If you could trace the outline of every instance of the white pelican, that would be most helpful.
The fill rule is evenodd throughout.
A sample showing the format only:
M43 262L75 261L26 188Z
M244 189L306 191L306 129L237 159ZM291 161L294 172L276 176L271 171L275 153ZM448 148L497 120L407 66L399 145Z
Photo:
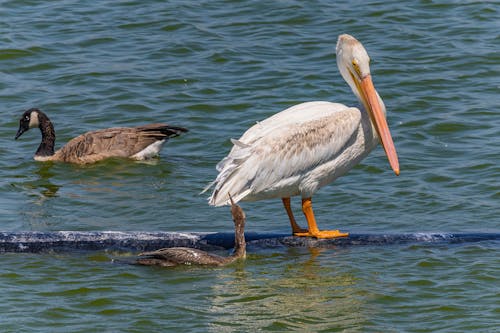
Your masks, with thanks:
M323 101L315 101L298 104L274 115L252 126L237 140L232 140L233 146L229 154L216 167L219 172L217 179L204 190L216 185L213 193L209 199L209 205L219 206L227 204L229 191L236 202L260 200L274 198L281 198L291 223L293 234L297 236L310 236L318 238L331 238L349 235L338 230L320 231L317 226L312 208L312 195L320 188L330 183L347 172L356 165L381 142L393 171L399 176L399 167L398 158L385 116L385 105L375 89L371 77L369 65L370 58L361 43L350 35L344 34L339 36L336 48L337 65L343 78L349 85L361 104L359 108ZM299 227L290 208L290 196L302 195L302 209L308 224L308 230Z

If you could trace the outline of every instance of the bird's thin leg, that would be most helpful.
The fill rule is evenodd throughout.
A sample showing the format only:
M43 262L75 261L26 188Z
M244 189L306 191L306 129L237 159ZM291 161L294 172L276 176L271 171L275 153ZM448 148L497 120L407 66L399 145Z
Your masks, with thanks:
M308 223L309 232L303 233L295 233L296 236L307 236L319 238L329 238L344 237L348 236L348 233L343 233L338 230L326 230L320 231L317 226L312 207L312 203L311 198L302 198L302 209Z
M299 226L296 221L294 217L294 215L291 209L290 197L284 197L286 198L282 198L282 201L286 211L289 218L292 229L292 233L294 234L299 233L306 233L308 229L304 229Z

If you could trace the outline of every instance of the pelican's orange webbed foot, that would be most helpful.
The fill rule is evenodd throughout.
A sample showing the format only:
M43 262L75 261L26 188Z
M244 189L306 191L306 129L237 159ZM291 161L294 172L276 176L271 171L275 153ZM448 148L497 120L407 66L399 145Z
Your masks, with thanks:
M294 235L308 233L308 230L304 228L298 227L299 226L295 227L292 227L292 234Z
M311 198L302 199L302 209L308 223L309 230L306 232L298 232L293 234L296 236L308 237L323 238L331 238L346 237L350 234L341 232L338 230L324 230L320 231L317 226L312 208L312 203Z
M324 239L338 238L341 237L348 237L350 233L345 233L341 232L338 230L321 230L323 231L311 232L304 232L294 233L294 236L305 237L312 237Z

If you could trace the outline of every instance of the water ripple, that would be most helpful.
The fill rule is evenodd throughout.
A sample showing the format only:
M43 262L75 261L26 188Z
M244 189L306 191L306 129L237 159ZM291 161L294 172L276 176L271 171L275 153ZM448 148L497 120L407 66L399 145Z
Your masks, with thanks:
M402 176L392 177L381 149L377 149L357 168L315 196L315 209L321 226L333 226L352 231L395 232L473 232L498 230L498 151L499 57L498 7L491 2L424 1L403 3L377 1L249 2L227 1L205 2L183 1L76 1L40 2L26 0L2 2L0 28L0 98L4 112L0 127L1 217L3 230L74 230L227 231L231 224L228 210L211 208L198 192L216 176L215 165L230 149L229 137L237 137L252 124L296 103L313 100L331 100L353 105L356 100L337 72L334 55L336 36L348 32L361 40L371 56L374 82L387 107L389 122L400 157ZM330 250L314 256L307 252L268 252L253 254L244 266L210 270L177 270L133 269L109 264L104 257L2 255L1 283L5 286L2 329L9 331L83 332L91 329L106 331L282 331L331 330L359 332L370 331L477 332L494 331L498 326L498 270L497 247L485 244L460 246L411 246L395 249ZM21 111L34 106L43 108L53 120L57 133L57 147L83 132L100 128L163 121L191 128L189 133L168 143L153 165L111 160L91 167L36 164L31 158L41 138L34 130L13 141ZM245 204L249 231L288 232L288 225L279 202ZM70 295L72 290L88 291Z

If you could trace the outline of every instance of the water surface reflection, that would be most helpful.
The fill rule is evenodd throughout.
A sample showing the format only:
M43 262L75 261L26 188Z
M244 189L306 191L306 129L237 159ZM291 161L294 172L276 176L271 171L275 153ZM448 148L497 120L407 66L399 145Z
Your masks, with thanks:
M285 330L308 331L331 330L337 328L360 328L366 320L363 310L366 293L353 273L330 266L326 267L318 257L324 251L333 252L325 249L309 248L311 249L290 249L280 254L276 254L256 261L251 254L246 265L237 266L233 275L227 275L227 271L222 271L221 282L212 287L213 299L209 310L215 319L210 325L212 331L227 331L244 329L245 331L270 330Z

